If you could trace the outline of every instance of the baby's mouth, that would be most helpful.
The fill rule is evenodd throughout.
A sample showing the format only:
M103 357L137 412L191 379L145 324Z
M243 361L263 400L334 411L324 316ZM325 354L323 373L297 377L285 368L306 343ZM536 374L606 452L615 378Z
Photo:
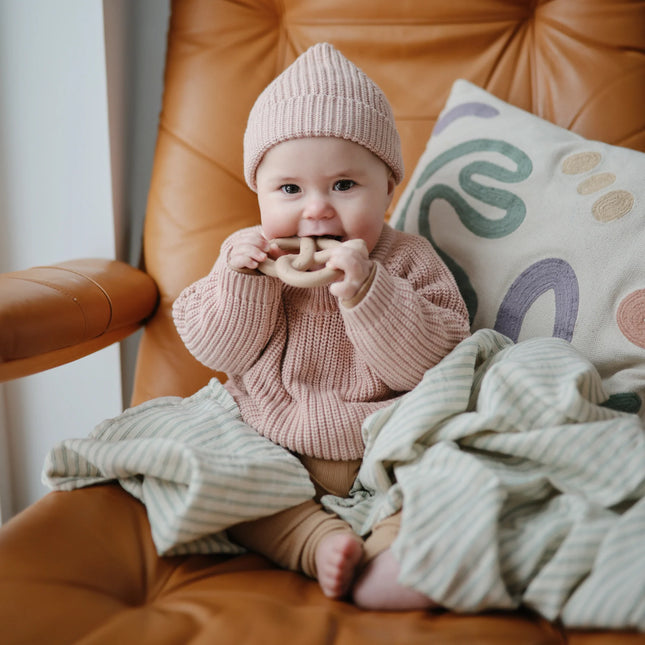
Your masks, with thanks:
M300 237L313 237L335 239L342 240L345 236L345 231L339 220L305 220L299 222L296 233Z

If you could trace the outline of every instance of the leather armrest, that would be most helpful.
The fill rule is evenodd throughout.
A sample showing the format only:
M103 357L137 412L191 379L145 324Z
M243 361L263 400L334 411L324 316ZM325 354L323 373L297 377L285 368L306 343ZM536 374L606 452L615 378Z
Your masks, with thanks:
M0 274L0 382L39 372L77 359L123 339L135 331L154 312L158 299L158 291L155 282L149 275L120 261L99 259L79 259L53 265Z

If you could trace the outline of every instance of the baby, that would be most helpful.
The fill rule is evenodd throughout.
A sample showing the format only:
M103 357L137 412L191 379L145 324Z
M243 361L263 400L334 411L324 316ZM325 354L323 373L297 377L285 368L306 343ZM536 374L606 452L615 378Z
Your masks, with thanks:
M390 105L376 84L328 43L311 47L265 89L251 111L243 143L245 180L257 193L262 225L236 232L225 241L211 273L183 291L173 306L174 322L189 351L206 366L228 373L227 388L237 402L244 420L262 435L296 455L308 471L316 489L316 498L280 513L232 527L228 535L244 546L266 556L279 565L317 578L324 594L337 599L351 592L358 605L382 609L430 607L430 599L397 585L398 566L389 549L399 529L398 514L379 523L364 541L346 523L323 508L318 501L324 494L347 496L358 471L364 449L360 425L366 417L416 386L424 374L469 334L468 313L452 276L426 239L393 230L384 219L403 172L399 137ZM330 237L342 242L332 250L326 266L340 271L340 278L330 285L306 289L289 286L256 270L260 264L281 254L272 240L294 236Z

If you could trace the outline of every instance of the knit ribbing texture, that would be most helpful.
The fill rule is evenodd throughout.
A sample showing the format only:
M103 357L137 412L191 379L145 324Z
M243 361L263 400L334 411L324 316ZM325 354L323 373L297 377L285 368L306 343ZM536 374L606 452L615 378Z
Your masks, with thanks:
M364 449L361 426L367 416L390 403L421 380L426 370L442 358L469 333L468 313L452 276L426 239L396 231L386 225L371 257L378 264L373 283L364 299L350 310L339 305L327 287L300 290L283 284L276 278L238 273L227 266L228 251L239 232L225 242L222 253L211 274L183 291L173 307L174 322L189 351L205 365L230 375L226 387L234 397L245 421L262 435L294 452L322 459L349 460L361 458Z

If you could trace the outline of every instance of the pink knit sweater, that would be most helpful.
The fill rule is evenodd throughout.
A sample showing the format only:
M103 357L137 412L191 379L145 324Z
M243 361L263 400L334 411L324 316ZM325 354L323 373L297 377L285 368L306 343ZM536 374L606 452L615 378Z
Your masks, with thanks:
M309 456L333 460L360 459L364 449L360 425L368 415L417 385L424 373L469 334L468 313L453 278L427 240L394 230L386 224L371 257L377 266L373 282L363 299L350 309L339 303L326 287L295 289L274 278L237 272L228 267L227 260L234 234L224 244L219 258L210 274L185 289L173 305L174 322L189 351L202 363L229 376L226 386L240 407L243 419L263 436L288 449Z

